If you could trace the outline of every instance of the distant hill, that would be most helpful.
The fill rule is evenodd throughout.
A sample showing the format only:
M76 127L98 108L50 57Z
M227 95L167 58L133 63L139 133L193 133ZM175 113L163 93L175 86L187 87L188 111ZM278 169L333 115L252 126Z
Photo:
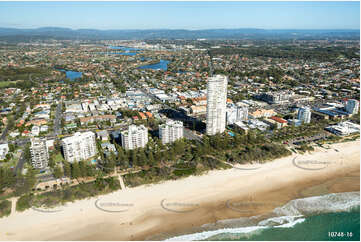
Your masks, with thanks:
M200 38L213 39L242 39L246 38L251 39L322 39L331 38L354 39L360 39L360 30L294 30L290 29L282 30L270 30L249 28L235 29L215 29L195 30L173 29L127 30L108 30L86 29L76 29L53 27L44 27L42 28L28 29L6 28L0 28L0 40L17 40L44 39L48 38L61 39L87 39L91 40L122 39L180 39L196 39Z

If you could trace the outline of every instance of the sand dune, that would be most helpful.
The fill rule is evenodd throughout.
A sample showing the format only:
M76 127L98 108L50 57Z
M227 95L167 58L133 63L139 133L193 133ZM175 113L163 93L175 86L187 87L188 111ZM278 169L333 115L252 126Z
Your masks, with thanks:
M292 199L335 192L359 191L360 161L360 140L346 143L334 144L328 150L320 148L310 154L291 156L260 165L245 165L227 170L210 172L206 175L174 181L169 181L159 184L129 188L95 198L77 201L56 208L57 212L51 213L37 211L30 209L22 213L16 213L6 218L0 219L0 240L129 240L160 239L165 237L195 230L203 224L214 223L218 220L243 217L266 213Z

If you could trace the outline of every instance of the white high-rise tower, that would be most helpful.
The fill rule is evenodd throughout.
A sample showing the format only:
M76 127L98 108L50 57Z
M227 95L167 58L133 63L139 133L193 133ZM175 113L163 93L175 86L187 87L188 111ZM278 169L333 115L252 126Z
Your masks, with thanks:
M32 164L34 168L41 169L43 169L47 167L48 166L49 156L48 149L46 145L46 140L44 139L36 138L32 138L31 141L30 151Z
M304 123L310 123L311 119L311 109L308 107L301 107L303 108L299 108L298 113L298 119L302 121Z
M346 104L346 111L351 114L357 114L358 112L359 106L359 102L357 100L353 99L349 99Z
M221 133L225 131L226 121L226 111L227 91L228 77L221 75L216 75L208 79L207 90L207 106L206 135L214 135L217 133Z

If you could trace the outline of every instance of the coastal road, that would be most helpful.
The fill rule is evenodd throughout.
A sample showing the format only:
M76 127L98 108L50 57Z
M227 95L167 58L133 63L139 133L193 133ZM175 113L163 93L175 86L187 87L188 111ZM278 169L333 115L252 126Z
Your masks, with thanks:
M8 132L9 126L9 124L7 124L0 137L0 143L3 142L7 141L6 140L6 137Z
M24 165L26 161L25 156L25 149L23 149L19 159L14 170L15 175L16 174L21 173Z
M18 146L23 146L29 142L30 142L30 138L26 138L24 139L18 139L12 142L14 144Z
M184 128L184 137L187 139L191 140L195 140L201 143L203 143L202 138L200 136L196 135L190 130L186 128Z
M56 108L56 110L54 122L54 136L60 135L62 132L61 127L62 111L62 102L58 102L58 104Z
M19 146L23 147L21 152L22 152L14 170L14 173L17 174L19 172L21 172L26 161L25 156L25 148L24 148L29 141L30 143L30 138L26 138L28 139L19 139L15 141L15 143L18 147Z

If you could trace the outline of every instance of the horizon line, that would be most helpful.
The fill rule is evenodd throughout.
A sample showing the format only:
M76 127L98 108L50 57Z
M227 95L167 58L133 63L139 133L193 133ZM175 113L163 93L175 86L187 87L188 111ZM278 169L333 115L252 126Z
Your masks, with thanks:
M88 27L90 28L76 28L68 27L50 26L28 27L4 27L0 26L0 28L16 29L23 30L32 30L48 28L57 28L61 29L78 30L97 30L102 31L123 30L136 30L140 31L149 30L183 30L190 31L211 30L234 30L243 29L264 30L349 30L360 31L360 28L317 28L313 29L309 28L269 28L249 27L243 27L235 28L237 27L229 28L225 27L209 28L193 28L195 29L187 28L149 28L145 29L137 28L133 28L129 29L125 28L112 28L108 29L94 28Z

